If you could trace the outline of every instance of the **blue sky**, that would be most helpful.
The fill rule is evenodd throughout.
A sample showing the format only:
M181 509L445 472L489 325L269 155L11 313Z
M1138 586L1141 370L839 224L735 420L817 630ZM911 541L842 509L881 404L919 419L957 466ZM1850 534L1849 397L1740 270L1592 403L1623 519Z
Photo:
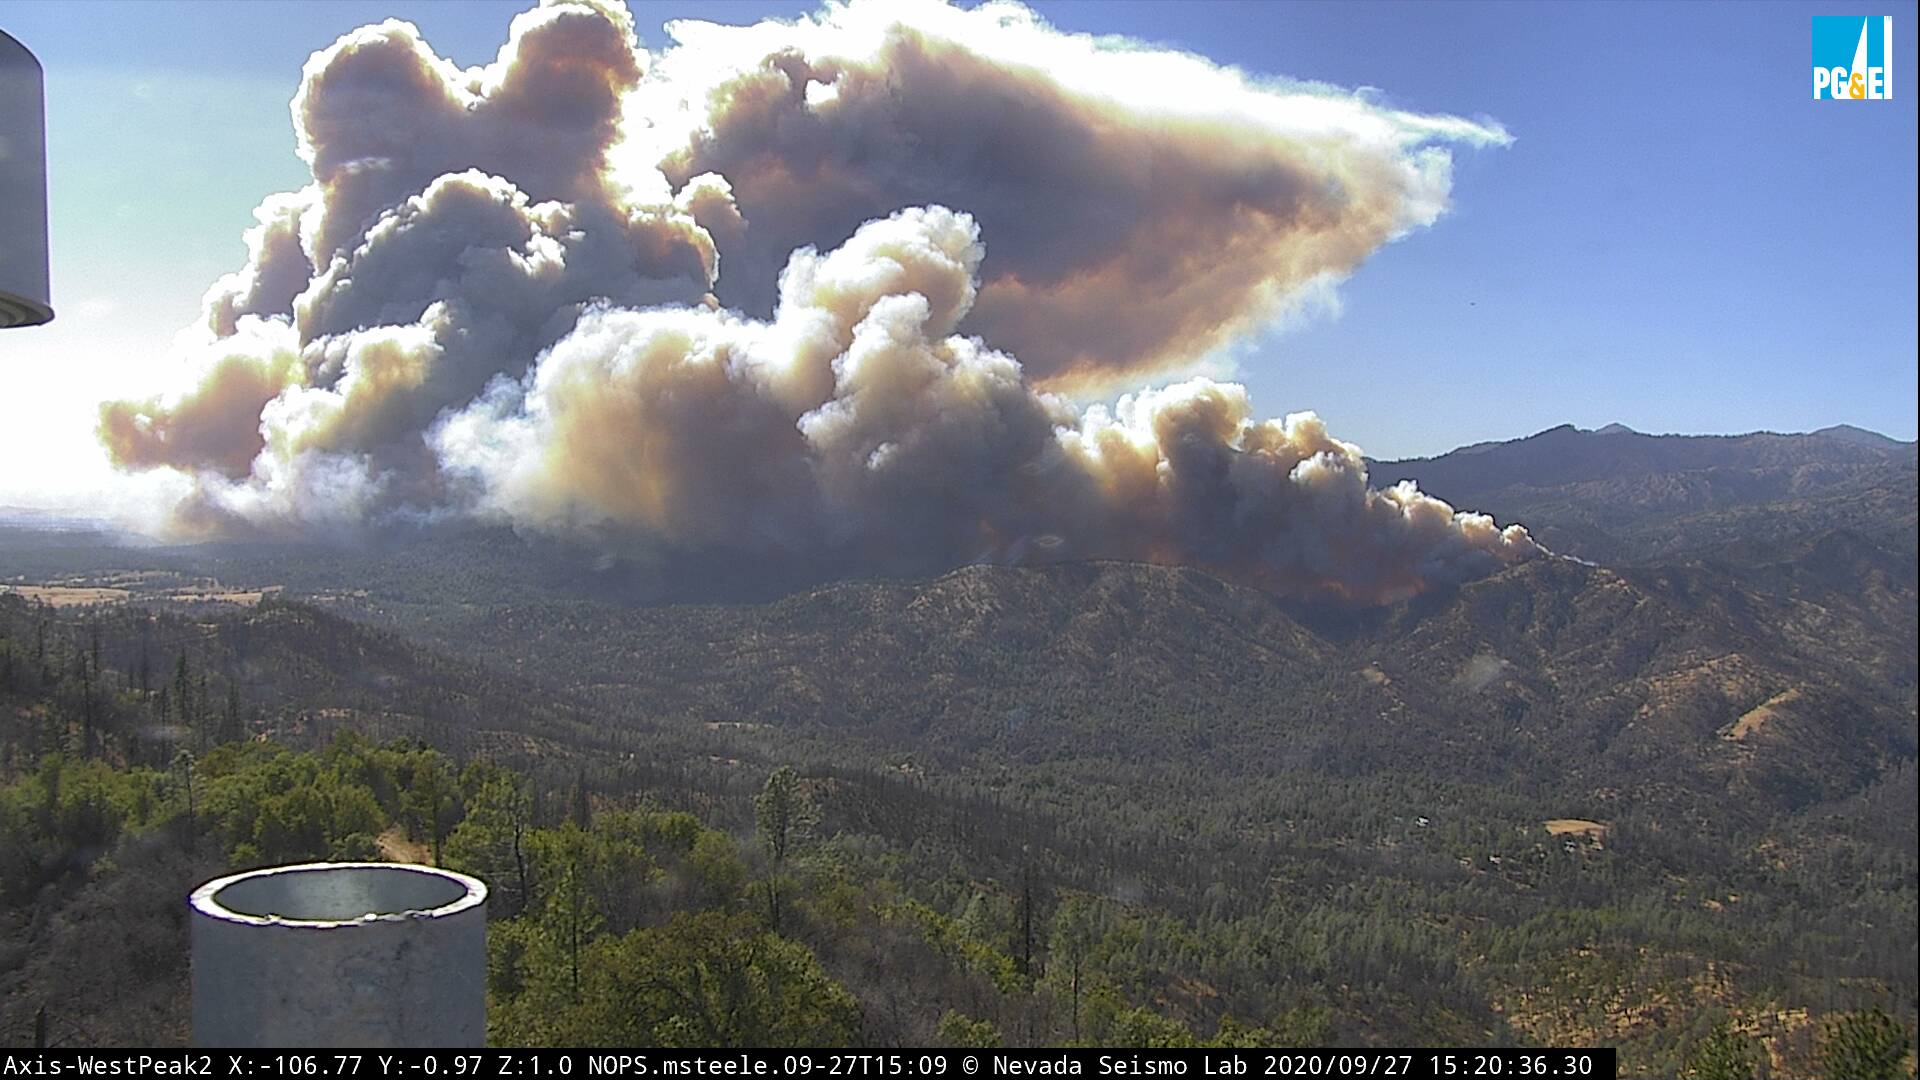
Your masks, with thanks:
M1457 151L1453 210L1434 227L1382 249L1340 289L1341 309L1257 337L1238 350L1238 376L1267 415L1311 407L1377 457L1429 454L1483 439L1517 437L1564 421L1592 427L1617 420L1646 431L1802 430L1847 421L1911 440L1916 434L1916 142L1916 6L1542 4L1074 2L1033 5L1060 29L1139 36L1256 72L1373 88L1403 108L1497 119L1517 137L1509 148ZM94 401L157 391L166 347L214 278L242 262L241 235L260 196L302 184L286 108L306 56L349 28L392 15L415 21L439 51L466 65L492 59L519 4L337 0L328 4L14 1L0 11L0 26L34 48L47 68L56 323L0 337L11 393L0 399L0 452L35 450L53 465L0 478L0 504L84 501L105 465L90 443ZM1810 14L1895 16L1895 101L1815 103L1810 96ZM661 22L685 16L737 23L809 10L813 4L649 2L635 6L645 44L662 45Z

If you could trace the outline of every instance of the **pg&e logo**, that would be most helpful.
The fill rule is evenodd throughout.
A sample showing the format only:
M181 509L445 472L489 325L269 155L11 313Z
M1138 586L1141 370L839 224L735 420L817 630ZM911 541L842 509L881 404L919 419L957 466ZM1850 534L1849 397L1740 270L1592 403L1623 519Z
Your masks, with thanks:
M1813 99L1818 100L1892 100L1892 17L1812 16Z

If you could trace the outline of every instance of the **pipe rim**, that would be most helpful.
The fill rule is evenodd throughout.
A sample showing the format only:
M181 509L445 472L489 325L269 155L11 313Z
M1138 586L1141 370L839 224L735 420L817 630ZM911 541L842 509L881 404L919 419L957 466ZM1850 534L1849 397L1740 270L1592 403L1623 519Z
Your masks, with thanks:
M50 322L55 314L50 305L30 297L0 289L0 328L22 328L40 325Z
M337 929L450 917L484 904L488 894L487 886L477 878L442 868L417 864L382 862L319 862L254 869L217 878L200 885L190 896L190 907L198 914L220 922L251 926L311 929ZM351 919L326 920L288 918L275 915L256 915L227 908L216 899L218 893L230 886L251 880L292 874L343 871L372 870L409 872L442 879L461 888L461 895L451 902L435 908L371 913Z

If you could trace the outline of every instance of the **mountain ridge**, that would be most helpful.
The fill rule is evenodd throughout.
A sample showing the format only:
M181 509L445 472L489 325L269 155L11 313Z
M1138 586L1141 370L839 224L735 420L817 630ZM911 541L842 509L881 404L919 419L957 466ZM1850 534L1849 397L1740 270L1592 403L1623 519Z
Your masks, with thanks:
M1631 431L1593 432L1562 424L1519 440L1476 445L1432 458L1369 462L1371 481L1378 487L1412 479L1425 491L1462 509L1490 513L1501 523L1521 522L1552 550L1610 564L1634 564L1686 556L1763 537L1780 547L1834 528L1849 529L1903 547L1916 537L1916 446L1853 428L1798 434L1753 433L1724 436L1649 435Z
M1369 464L1391 467L1434 461L1461 454L1528 443L1545 437L1569 434L1598 436L1627 435L1659 440L1741 440L1759 437L1790 438L1823 438L1881 450L1897 451L1917 446L1914 440L1901 441L1877 431L1844 422L1804 432L1782 432L1764 429L1733 433L1645 432L1617 421L1592 429L1582 428L1571 422L1565 422L1525 435L1502 439L1491 439L1461 445L1440 453L1396 458L1368 458Z

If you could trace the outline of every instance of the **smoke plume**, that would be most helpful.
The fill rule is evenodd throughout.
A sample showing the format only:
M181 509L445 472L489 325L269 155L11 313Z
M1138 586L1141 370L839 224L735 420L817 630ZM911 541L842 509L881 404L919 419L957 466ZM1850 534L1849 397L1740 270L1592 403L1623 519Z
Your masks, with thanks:
M165 399L103 404L100 437L123 469L172 468L196 479L178 523L209 531L286 532L394 521L477 520L594 538L708 566L729 559L802 582L845 573L924 572L978 559L1124 558L1201 565L1287 593L1377 603L1486 573L1538 551L1523 529L1454 510L1406 485L1371 491L1361 455L1308 413L1260 420L1240 386L1194 378L1082 409L1062 393L1188 366L1445 208L1451 144L1504 142L1497 127L1388 110L1327 88L1260 83L1192 56L1058 33L1019 6L857 2L806 20L741 28L679 23L658 58L638 48L631 17L618 3L560 0L519 16L495 62L465 71L440 58L402 21L359 29L310 59L292 110L298 146L313 183L261 204L243 268L213 285L194 336L195 383Z
M1446 204L1451 162L1441 143L1492 144L1507 141L1497 126L1396 112L1306 86L1260 84L1194 56L1055 32L1017 4L991 3L968 12L935 4L856 5L795 26L673 26L680 45L666 53L637 101L653 125L641 144L674 182L710 171L726 176L749 229L716 239L728 267L717 294L727 304L765 311L774 299L775 275L791 249L836 244L866 220L904 206L935 202L971 213L991 245L974 311L962 328L1012 352L1040 385L1094 384L1181 367L1273 314L1296 290L1318 279L1343 277L1385 241L1434 221Z

